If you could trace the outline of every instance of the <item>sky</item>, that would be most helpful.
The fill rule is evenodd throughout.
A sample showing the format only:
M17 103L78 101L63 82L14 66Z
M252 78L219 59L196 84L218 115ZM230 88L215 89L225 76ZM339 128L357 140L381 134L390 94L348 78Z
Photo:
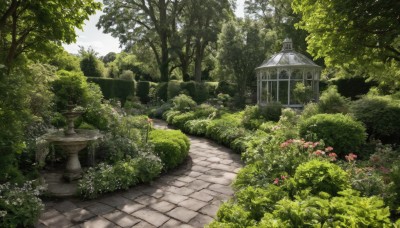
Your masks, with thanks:
M63 46L68 52L74 54L78 54L79 46L83 46L86 49L91 46L99 55L99 56L103 56L110 52L114 52L119 53L121 50L118 39L113 37L109 34L104 34L101 29L99 31L96 26L99 19L102 14L102 11L98 11L95 15L90 16L89 19L85 23L82 30L77 29L77 39L76 43L70 44L69 45L65 44ZM237 0L237 8L235 14L239 17L243 17L244 13L243 5L245 0Z

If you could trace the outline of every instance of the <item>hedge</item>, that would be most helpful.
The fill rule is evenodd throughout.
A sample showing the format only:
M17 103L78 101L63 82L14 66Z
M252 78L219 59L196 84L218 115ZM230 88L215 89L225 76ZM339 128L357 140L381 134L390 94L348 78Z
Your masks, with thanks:
M140 99L141 102L145 104L149 102L150 100L149 91L150 93L150 82L148 81L138 81L137 84L136 90L136 94Z
M99 85L104 96L104 98L108 99L112 98L116 98L120 99L123 104L125 102L127 97L130 96L134 96L135 94L135 81L123 80L121 79L103 78L88 77L86 81L95 83Z

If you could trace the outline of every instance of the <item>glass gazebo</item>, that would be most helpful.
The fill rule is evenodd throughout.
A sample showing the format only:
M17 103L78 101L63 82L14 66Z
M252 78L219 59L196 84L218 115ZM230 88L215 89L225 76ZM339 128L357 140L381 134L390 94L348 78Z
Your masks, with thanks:
M319 95L319 82L321 71L321 67L316 64L311 60L302 54L298 53L293 50L292 40L287 38L283 42L283 47L281 52L273 55L270 59L263 62L260 66L256 68L257 82L257 103L262 106L272 102L279 102L286 107L301 107L304 105L294 95L295 88L298 83L303 83L303 87L308 94L310 101L318 101Z

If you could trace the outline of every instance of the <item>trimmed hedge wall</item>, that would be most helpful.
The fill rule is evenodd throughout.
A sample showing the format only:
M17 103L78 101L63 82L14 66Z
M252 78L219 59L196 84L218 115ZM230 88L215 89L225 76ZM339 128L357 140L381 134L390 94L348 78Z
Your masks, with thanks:
M107 78L102 78L88 77L86 81L95 83L99 85L104 96L104 98L108 99L113 98L119 98L123 104L125 102L127 97L130 96L134 96L135 94L135 81Z

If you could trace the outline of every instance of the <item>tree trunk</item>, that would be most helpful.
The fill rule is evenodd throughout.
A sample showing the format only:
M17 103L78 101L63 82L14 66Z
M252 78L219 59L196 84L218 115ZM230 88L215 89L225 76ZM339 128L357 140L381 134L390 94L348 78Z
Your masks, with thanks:
M167 5L165 0L159 0L160 13L159 24L160 31L159 31L161 42L161 62L160 69L161 81L166 83L169 79L169 71L168 73L169 67L169 63L168 42L168 24L166 23L167 19Z
M202 64L204 52L204 50L203 46L200 41L196 41L195 54L195 81L197 82L201 82L202 78Z

